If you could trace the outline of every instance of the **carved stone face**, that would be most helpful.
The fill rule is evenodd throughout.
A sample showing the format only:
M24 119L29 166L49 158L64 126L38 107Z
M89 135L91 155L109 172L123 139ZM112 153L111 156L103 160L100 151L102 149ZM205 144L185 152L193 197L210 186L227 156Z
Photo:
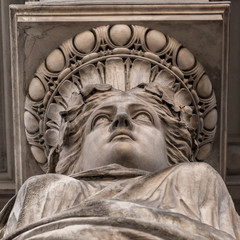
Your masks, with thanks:
M124 93L120 93L118 95L111 97L96 108L90 116L87 123L85 131L85 138L82 152L83 162L83 170L86 170L114 163L127 167L151 171L159 170L168 167L167 161L165 140L164 137L164 130L157 114L149 104L139 99L133 95Z

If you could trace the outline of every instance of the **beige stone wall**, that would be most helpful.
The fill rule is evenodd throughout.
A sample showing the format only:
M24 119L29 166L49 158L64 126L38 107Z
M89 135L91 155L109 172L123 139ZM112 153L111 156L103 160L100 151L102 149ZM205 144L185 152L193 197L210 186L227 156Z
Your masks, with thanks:
M15 177L14 158L12 146L13 134L12 108L11 77L10 50L10 42L9 19L9 4L23 3L25 0L1 0L0 3L0 68L0 210L9 198L14 195L15 191Z
M229 78L228 105L228 148L227 167L227 171L228 175L227 182L228 187L237 207L238 211L240 211L240 93L239 95L240 87L240 42L240 27L239 29L240 21L239 13L240 11L240 1L236 0L231 0L231 10L230 33L230 55Z
M14 3L21 3L25 1L17 0L13 1L9 0L1 0L1 44L0 51L1 55L0 68L1 69L0 82L1 102L2 102L0 110L2 113L0 119L1 127L0 135L1 133L0 164L0 209L8 198L13 194L15 186L15 174L12 145L13 134L12 125L12 115L11 108L12 104L11 100L10 67L10 52L8 22L8 5ZM228 111L228 141L227 182L228 186L237 207L240 211L240 123L240 95L238 92L240 88L240 79L239 81L240 69L239 65L240 59L240 46L239 42L240 36L240 30L239 26L240 22L239 14L240 10L240 2L237 0L233 0L231 10L230 58L229 77Z

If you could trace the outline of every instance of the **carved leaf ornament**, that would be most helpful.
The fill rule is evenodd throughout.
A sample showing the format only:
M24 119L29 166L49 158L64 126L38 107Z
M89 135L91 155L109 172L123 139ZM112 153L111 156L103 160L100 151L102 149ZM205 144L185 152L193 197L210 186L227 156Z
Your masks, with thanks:
M24 119L27 139L31 147L32 154L45 172L48 167L48 156L59 143L62 137L59 130L63 119L59 113L67 109L69 105L73 105L81 102L79 95L80 89L89 84L111 84L114 88L124 91L131 89L143 83L157 82L163 93L165 101L171 103L176 112L181 110L181 114L187 126L195 129L195 143L198 147L194 151L196 161L203 161L210 152L216 129L217 116L216 101L211 82L203 67L195 58L191 52L174 39L158 31L149 29L141 26L120 24L111 26L102 26L83 32L68 40L50 53L46 59L39 67L30 83L26 98Z

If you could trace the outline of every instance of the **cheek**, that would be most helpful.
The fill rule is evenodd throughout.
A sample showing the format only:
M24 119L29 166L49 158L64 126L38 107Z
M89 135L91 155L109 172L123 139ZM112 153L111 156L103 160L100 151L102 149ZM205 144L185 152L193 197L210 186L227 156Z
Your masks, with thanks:
M141 144L145 146L152 151L156 151L158 152L166 148L165 138L163 133L159 130L153 127L146 126L140 130L141 129L136 129L138 134L138 141L142 143Z
M164 135L161 131L154 127L148 126L147 125L145 126L137 127L136 130L137 135L142 136L139 138L145 139L146 142L146 139L151 140L155 140L153 139L158 140L163 139L164 141Z
M91 148L92 147L99 147L103 145L107 142L108 136L108 132L106 128L99 128L92 131L88 134L85 137L84 144L84 148L89 150L90 152Z

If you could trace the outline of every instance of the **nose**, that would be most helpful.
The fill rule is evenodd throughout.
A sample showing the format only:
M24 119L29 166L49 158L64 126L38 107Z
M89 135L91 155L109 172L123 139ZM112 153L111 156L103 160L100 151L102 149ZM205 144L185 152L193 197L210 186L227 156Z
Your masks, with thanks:
M118 128L126 128L130 130L132 130L133 126L133 125L130 118L129 117L127 113L123 112L122 113L118 113L115 117L110 127L111 130L114 130Z

